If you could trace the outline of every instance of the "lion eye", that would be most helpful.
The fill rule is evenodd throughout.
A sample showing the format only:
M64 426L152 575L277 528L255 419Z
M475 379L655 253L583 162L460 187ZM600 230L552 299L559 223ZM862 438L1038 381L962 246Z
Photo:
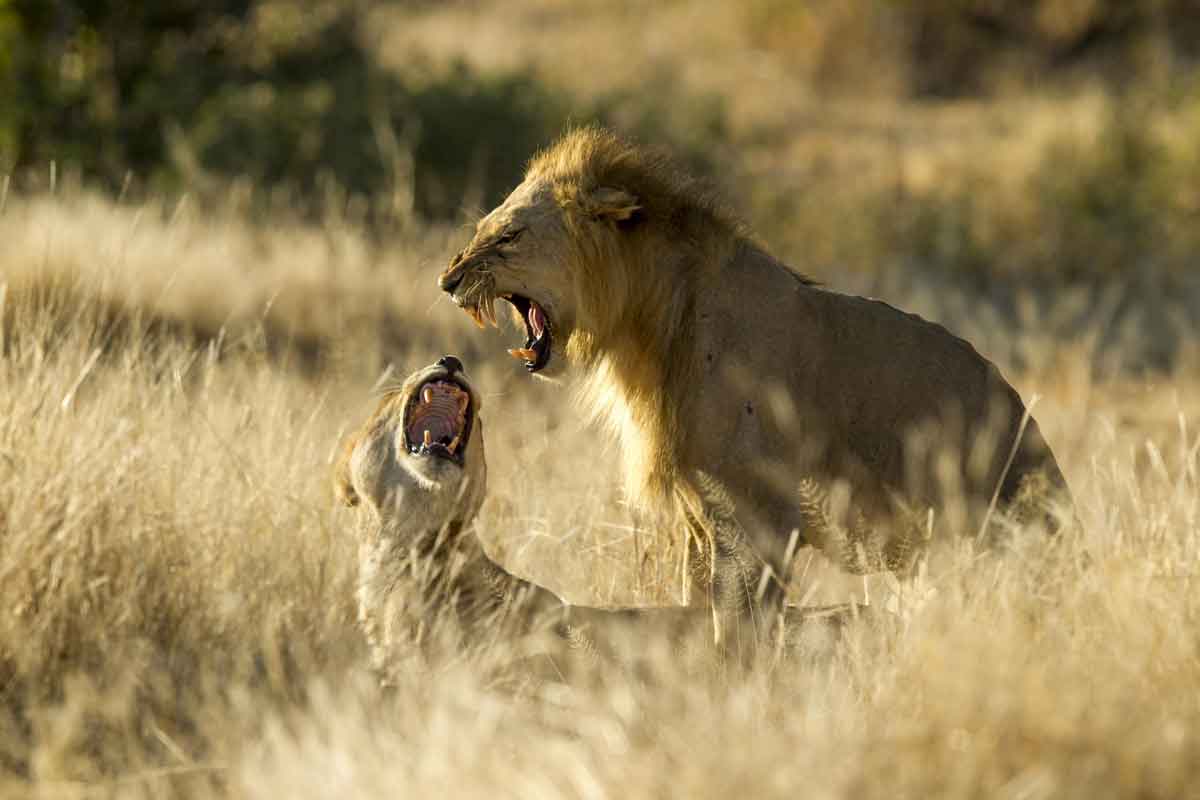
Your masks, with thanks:
M501 235L497 240L498 244L504 245L512 243L516 241L524 231L523 227L522 229L518 229L510 230Z

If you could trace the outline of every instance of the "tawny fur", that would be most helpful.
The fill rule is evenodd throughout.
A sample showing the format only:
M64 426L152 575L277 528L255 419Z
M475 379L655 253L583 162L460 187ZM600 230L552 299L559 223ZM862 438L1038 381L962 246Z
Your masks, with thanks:
M446 369L435 364L413 374L402 385L385 390L373 414L348 440L334 470L334 492L344 505L357 507L356 529L360 547L358 598L359 620L370 650L372 665L387 683L403 671L425 670L470 656L503 667L517 661L525 664L524 677L559 678L584 666L618 663L610 645L624 637L631 641L630 652L640 651L640 638L650 630L679 644L697 620L687 609L598 609L566 605L555 593L509 573L487 555L473 526L486 491L487 471L479 395L471 388L474 422L467 440L464 465L408 452L403 437L406 408L424 382L449 376ZM455 374L461 385L470 386L461 372Z
M479 417L479 396L471 390L474 419L462 466L443 459L409 453L403 443L405 409L422 383L449 375L445 368L435 365L414 373L402 385L385 391L369 420L349 438L334 472L334 491L344 504L360 507L356 526L360 538L359 619L370 648L373 666L387 678L400 669L422 669L438 658L453 658L470 649L481 651L494 642L532 630L543 617L561 616L562 604L557 597L504 571L487 556L472 526L486 491L486 464L482 421Z
M1066 497L1066 483L1035 421L1029 419L1019 396L989 361L942 327L877 301L826 290L771 256L715 197L663 156L591 127L570 133L531 162L521 185L479 224L473 240L453 261L441 281L462 305L517 293L536 301L547 313L554 339L549 374L574 365L598 417L620 439L629 493L644 504L676 503L693 523L706 517L696 475L705 473L726 489L748 534L741 541L713 542L709 534L715 602L728 608L746 608L751 581L729 565L763 558L777 574L782 574L784 551L794 529L812 545L828 540L814 530L811 505L800 496L802 480L839 500L830 525L853 531L871 529L855 546L875 542L882 553L846 565L886 563L888 552L908 551L909 530L896 530L898 518L934 510L940 525L971 533L988 515L994 498L1002 511L1034 477ZM887 544L895 535L905 540L904 548Z

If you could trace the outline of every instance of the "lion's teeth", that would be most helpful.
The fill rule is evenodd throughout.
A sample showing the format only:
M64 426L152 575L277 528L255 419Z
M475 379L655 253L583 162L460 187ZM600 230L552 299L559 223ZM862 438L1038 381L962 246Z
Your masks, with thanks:
M537 358L537 354L535 350L528 348L522 349L509 349L508 354L516 359L531 362L535 362Z
M425 429L423 436L423 442L424 446L429 447L432 443L432 435L430 429Z
M495 299L489 296L486 301L480 306L484 317L493 327L498 329L499 327L494 307Z
M478 328L482 329L486 328L486 324L484 322L478 305L470 305L463 308L471 316Z
M455 436L451 443L449 444L448 448L451 453L455 453L461 440L461 436Z
M433 399L433 392L431 387L427 386L423 389L422 396L423 402L427 404L431 403Z

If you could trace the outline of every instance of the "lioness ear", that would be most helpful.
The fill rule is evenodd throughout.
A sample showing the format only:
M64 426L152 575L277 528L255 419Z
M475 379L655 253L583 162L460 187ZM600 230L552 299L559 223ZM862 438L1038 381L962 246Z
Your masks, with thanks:
M586 204L588 213L598 220L607 220L615 222L624 222L634 219L642 209L636 197L623 189L602 186L595 189L587 195Z
M359 434L354 434L342 446L340 455L334 469L333 489L336 500L343 505L349 507L357 506L360 501L358 494L353 485L350 462L354 452L360 440Z

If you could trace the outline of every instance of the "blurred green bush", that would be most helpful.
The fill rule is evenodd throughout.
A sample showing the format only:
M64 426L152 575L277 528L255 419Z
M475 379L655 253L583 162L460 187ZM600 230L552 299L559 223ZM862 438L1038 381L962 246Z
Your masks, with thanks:
M974 279L1018 275L1031 279L1101 282L1125 275L1193 275L1200 253L1200 99L1190 100L1195 112L1175 111L1172 116L1183 129L1169 137L1149 122L1153 115L1132 98L1115 101L1099 133L1093 136L1061 136L1047 147L1034 171L1015 191L997 191L984 176L967 175L938 193L913 198L900 223L889 226L895 251L908 252L914 261Z
M160 190L204 187L206 179L246 179L259 187L286 187L300 207L326 201L319 189L330 187L362 199L379 214L402 202L404 211L442 217L456 213L464 198L488 199L518 181L523 158L558 132L570 114L566 99L524 74L480 77L462 67L408 81L379 67L364 44L363 15L352 3L265 3L252 0L192 1L152 4L114 0L8 0L0 9L0 36L5 43L0 72L0 170L42 169L55 160L116 189L130 170Z
M1148 268L1169 274L1194 270L1200 239L1200 90L1176 80L1147 94L1170 104L1170 135L1152 124L1137 98L1144 87L1114 94L1112 115L1097 137L1072 136L1053 143L1017 191L1002 183L984 151L973 165L950 168L919 188L859 178L844 169L815 169L799 183L769 173L787 160L787 131L731 134L726 97L681 89L679 64L664 63L633 86L583 101L525 71L480 74L462 64L432 68L416 53L399 54L399 67L383 67L369 43L367 3L348 0L0 0L0 174L45 175L50 161L110 190L226 197L232 184L244 184L255 199L312 214L349 208L379 227L418 219L454 219L467 210L488 208L519 180L526 158L572 122L600 121L669 147L702 173L720 172L767 240L796 263L819 273L835 268L873 273L896 265L983 281L1000 275L1093 281ZM1036 65L1109 54L1119 66L1155 42L1186 59L1196 49L1181 0L1128 5L1107 0L1072 5L1043 0L1002 15L994 3L907 0L801 4L755 0L745 7L762 47L790 49L821 62L812 68L830 78L888 72L862 54L890 59L914 94L956 94L985 85L1006 53L1024 52L1018 62ZM737 177L739 160L725 150L738 136L740 150L765 152L768 171Z
M382 68L367 44L365 5L341 0L231 0L146 3L124 0L0 0L0 139L0 173L44 172L50 161L81 172L85 180L127 190L127 175L157 192L187 191L219 197L233 180L268 195L285 192L287 208L316 212L353 203L374 223L412 218L454 218L466 207L487 208L519 181L526 159L570 124L600 119L662 141L678 130L677 148L697 162L721 133L724 115L718 99L682 105L686 111L668 115L650 91L637 101L626 93L582 104L524 72L480 75L461 64L439 69L425 68L416 57L402 72ZM669 75L648 79L664 92Z
M849 90L896 92L916 97L962 97L993 93L1014 86L1031 86L1086 76L1120 87L1166 78L1181 64L1194 63L1200 55L1200 15L1195 0L1028 0L1021 2L979 0L744 0L743 7L749 32L759 46L772 51L805 73L817 89L832 93Z
M1134 95L1110 97L1097 124L1081 130L1066 129L1035 149L1030 165L1011 178L1007 161L993 162L982 147L972 160L944 164L933 179L911 184L900 169L892 179L876 175L859 181L846 180L846 171L811 168L801 178L775 182L750 175L742 181L755 226L787 259L820 276L926 273L985 290L1000 282L1048 285L1189 278L1200 274L1200 88L1172 100Z

